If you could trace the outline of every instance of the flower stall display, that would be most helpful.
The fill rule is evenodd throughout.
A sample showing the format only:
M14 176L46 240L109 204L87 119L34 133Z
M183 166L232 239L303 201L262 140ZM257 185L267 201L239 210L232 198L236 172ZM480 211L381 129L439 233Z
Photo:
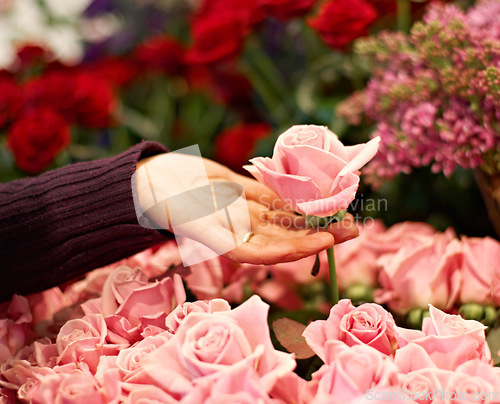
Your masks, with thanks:
M220 256L185 268L174 239L88 273L83 277L41 292L0 302L0 403L257 403L261 404L384 403L500 403L500 242L494 237L500 235L499 125L500 1L275 0L115 1L0 0L0 179L8 181L73 163L115 155L144 140L157 140L172 151L196 143L204 155L244 175L250 174L281 197L289 221L292 216L311 233L356 222L360 236L298 261L264 265L237 263ZM399 192L370 208L364 201L379 201L400 186ZM473 198L474 193L483 197L486 209ZM432 203L444 195L444 209ZM411 186L423 182L425 193Z

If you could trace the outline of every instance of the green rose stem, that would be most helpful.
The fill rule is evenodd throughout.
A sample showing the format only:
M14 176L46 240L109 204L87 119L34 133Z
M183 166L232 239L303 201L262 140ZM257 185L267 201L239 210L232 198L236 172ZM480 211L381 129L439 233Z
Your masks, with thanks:
M334 252L334 248L333 246L327 249L327 253L329 269L330 282L331 294L331 300L333 305L337 304L339 300L339 294L337 281L336 268Z
M339 302L339 294L337 280L335 259L334 252L334 248L333 246L327 249L327 253L329 268L331 295L332 304L335 305ZM347 213L348 211L344 210L338 212L332 216L328 217L305 216L307 226L315 228L324 228L328 227L331 223L338 222L342 221ZM318 262L316 261L312 272L314 276Z

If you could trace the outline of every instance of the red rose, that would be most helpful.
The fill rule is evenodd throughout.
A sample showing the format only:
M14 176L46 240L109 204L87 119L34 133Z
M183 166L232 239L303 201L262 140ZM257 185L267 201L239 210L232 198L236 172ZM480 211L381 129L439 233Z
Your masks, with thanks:
M215 140L216 156L216 160L237 171L242 171L242 167L254 153L257 141L268 136L271 132L271 127L266 123L243 123L224 130Z
M108 127L112 120L112 114L117 103L110 84L105 80L95 75L74 70L55 70L27 83L25 88L27 108L40 108L48 104L64 117L67 122L73 122L86 127Z
M267 8L269 13L278 19L283 20L287 20L304 15L313 7L317 0L264 0L263 3Z
M0 77L0 128L7 124L18 116L21 110L23 102L23 97L21 88L11 78L5 77Z
M222 12L236 13L242 16L246 24L252 25L261 22L266 16L262 1L258 0L204 0L197 12L199 16L206 15L209 13L215 14Z
M331 0L322 4L318 15L308 21L309 25L318 31L323 40L333 49L344 50L347 45L357 38L366 35L368 27L377 19L377 11L372 5L364 0Z
M47 61L53 58L53 56L50 51L36 44L25 43L17 49L17 60L12 67L16 70L24 70L39 65L45 65Z
M140 67L155 73L163 73L169 76L177 75L182 72L184 65L184 48L178 41L171 37L167 36L159 36L148 39L149 40L139 45L134 52L134 57Z
M95 74L110 83L113 87L120 88L128 85L134 80L138 73L138 66L132 61L123 57L111 56L103 57L89 63L87 67L91 74Z
M76 123L82 126L90 128L102 128L110 126L113 120L113 115L116 105L116 99L109 82L94 75L87 73L82 73L75 76L75 86L73 94L73 103L72 114Z
M14 155L17 166L21 169L31 174L35 174L48 167L57 153L66 147L70 140L70 133L68 125L62 117L51 109L45 108L32 110L32 111L12 124L9 130L7 139L9 147Z
M220 12L201 15L194 19L191 28L193 40L193 44L187 54L187 61L191 63L197 63L208 64L226 61L233 61L238 55L242 47L244 37L249 33L249 26L246 22L245 14L240 12L220 11Z

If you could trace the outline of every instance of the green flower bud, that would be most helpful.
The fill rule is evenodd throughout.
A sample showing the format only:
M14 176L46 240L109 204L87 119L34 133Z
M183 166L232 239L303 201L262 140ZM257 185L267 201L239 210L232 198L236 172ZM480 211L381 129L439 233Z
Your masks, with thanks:
M421 329L422 327L423 318L431 316L428 310L419 308L415 308L415 309L410 310L407 314L405 318L405 323L409 326L416 329Z
M373 296L374 288L370 286L361 284L356 284L358 285L353 285L347 288L343 293L343 297L350 300L354 305L358 305L369 302L373 302Z
M495 308L491 306L484 306L480 304L476 303L468 303L463 305L459 308L459 312L461 316L468 320L475 320L480 322L487 326L491 326L495 322L497 318L497 312Z

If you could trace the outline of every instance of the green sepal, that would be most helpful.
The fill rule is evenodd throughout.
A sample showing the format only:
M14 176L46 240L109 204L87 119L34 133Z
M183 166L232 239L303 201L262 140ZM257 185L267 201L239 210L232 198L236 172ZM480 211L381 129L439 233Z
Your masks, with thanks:
M347 210L342 210L329 217L320 217L312 215L304 215L306 222L307 226L313 228L324 228L328 227L331 223L341 222L345 217L347 213Z

